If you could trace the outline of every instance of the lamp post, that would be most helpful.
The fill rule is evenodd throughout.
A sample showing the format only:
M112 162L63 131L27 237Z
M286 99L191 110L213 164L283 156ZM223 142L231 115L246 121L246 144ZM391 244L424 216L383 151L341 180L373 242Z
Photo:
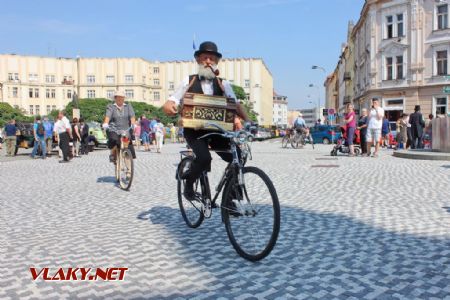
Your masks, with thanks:
M320 88L317 86L313 84L309 84L309 87L313 87L317 88L318 93L317 112L317 117L316 122L319 118L320 120Z

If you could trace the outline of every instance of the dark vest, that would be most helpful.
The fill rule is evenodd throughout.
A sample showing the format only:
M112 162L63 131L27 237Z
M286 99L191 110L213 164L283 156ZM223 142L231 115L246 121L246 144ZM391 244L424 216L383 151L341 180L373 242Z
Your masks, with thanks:
M204 93L201 86L201 82L198 76L199 75L190 75L189 78L189 83L191 82L194 77L195 77L195 79L192 85L187 91L189 93L204 94ZM213 95L216 96L224 96L224 93L221 88L219 84L218 78L214 78L213 81Z

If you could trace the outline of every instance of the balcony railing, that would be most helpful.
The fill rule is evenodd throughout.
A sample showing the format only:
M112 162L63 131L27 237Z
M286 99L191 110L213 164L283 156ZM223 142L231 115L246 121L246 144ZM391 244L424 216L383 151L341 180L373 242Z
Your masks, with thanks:
M74 84L74 80L70 80L64 79L62 82L62 84L67 85L73 85Z

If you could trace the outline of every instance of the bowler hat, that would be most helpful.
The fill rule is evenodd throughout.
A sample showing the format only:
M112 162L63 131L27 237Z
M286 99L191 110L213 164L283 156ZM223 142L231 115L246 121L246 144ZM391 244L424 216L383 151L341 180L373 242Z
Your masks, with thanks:
M208 41L204 41L206 42L201 43L198 50L194 53L194 57L196 57L203 53L210 53L215 55L219 58L222 58L222 54L218 52L218 50L217 46L214 42Z

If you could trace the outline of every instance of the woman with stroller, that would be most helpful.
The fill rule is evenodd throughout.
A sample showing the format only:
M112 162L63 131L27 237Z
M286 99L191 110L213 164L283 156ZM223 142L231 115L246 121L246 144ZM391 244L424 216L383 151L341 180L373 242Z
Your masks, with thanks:
M349 151L349 156L351 157L355 156L354 147L353 143L354 139L355 132L356 126L356 115L354 111L354 107L353 104L349 103L348 105L347 103L347 113L345 116L344 123L346 124L347 138L347 144L349 147L350 153Z

